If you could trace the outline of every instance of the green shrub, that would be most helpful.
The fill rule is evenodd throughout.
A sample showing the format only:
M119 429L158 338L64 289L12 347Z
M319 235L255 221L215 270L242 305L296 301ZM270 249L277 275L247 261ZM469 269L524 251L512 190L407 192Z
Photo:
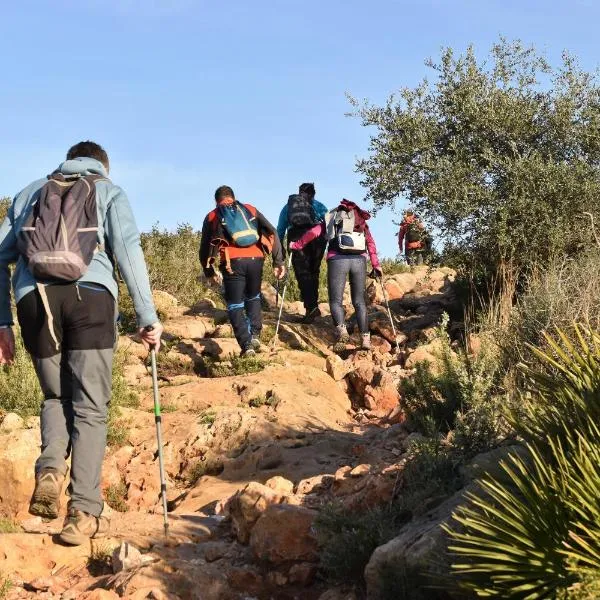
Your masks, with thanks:
M9 592L13 585L11 580L9 576L4 576L0 571L0 600L4 600L7 596Z
M320 548L321 567L329 581L340 583L362 583L364 569L376 548L393 538L403 520L402 516L397 516L388 508L379 508L360 513L349 511L337 505L329 505L319 512L315 525Z
M139 408L139 398L136 392L128 386L124 376L125 358L125 351L116 351L113 363L112 394L108 412L108 420L107 443L111 446L121 446L126 443L131 424L130 420L121 417L121 407L130 408Z
M426 435L433 436L456 429L455 442L467 453L476 453L487 449L494 445L505 428L501 415L500 386L500 364L497 350L492 343L484 343L480 352L475 356L469 356L463 348L453 352L445 327L447 318L438 329L437 338L440 342L439 358L435 366L425 361L417 364L415 374L410 378L404 379L401 385L401 392L409 426Z
M12 533L16 533L22 531L22 530L18 523L14 521L14 520L10 518L0 517L0 534Z
M126 502L127 494L127 487L125 481L121 480L118 484L112 484L107 487L104 493L105 500L112 509L118 512L127 512L129 508Z
M24 347L18 326L15 330L16 347L14 363L0 367L0 412L14 412L25 418L34 415L39 415L43 401L43 397L31 359Z
M546 268L533 271L527 282L526 291L519 296L511 318L511 325L503 337L502 344L512 364L518 360L527 360L529 353L527 345L544 345L543 332L558 328L570 333L574 322L585 323L594 330L600 330L600 256L600 249L594 246L581 253L575 258L570 259L562 257L553 260Z
M237 376L260 372L267 366L267 360L257 356L253 357L241 357L233 354L223 361L216 361L205 358L204 363L208 377L220 377Z
M526 439L544 448L547 439L565 439L569 431L585 428L590 417L600 423L600 334L594 331L588 326L572 325L573 341L563 331L557 330L557 338L544 334L546 350L530 347L531 355L530 364L521 367L526 388L509 414L509 418L516 431Z
M214 424L217 415L215 411L209 411L211 410L202 412L197 420L201 424L208 425L210 428Z

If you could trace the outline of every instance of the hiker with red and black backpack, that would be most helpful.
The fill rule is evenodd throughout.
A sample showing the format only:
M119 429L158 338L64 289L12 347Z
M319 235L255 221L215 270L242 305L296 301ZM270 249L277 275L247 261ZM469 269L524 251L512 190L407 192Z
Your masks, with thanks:
M336 347L343 348L349 340L349 334L346 326L343 298L346 281L350 279L351 297L361 338L361 348L367 350L371 348L366 298L367 256L370 260L372 268L371 277L381 279L382 273L375 242L366 221L372 216L349 200L344 199L336 208L326 214L324 223L316 225L305 233L299 240L289 244L292 251L300 251L317 238L321 238L328 246L327 260L328 270L328 291L331 314L336 331Z
M147 347L159 348L162 329L154 305L146 266L134 217L125 192L108 178L109 162L106 151L95 142L85 141L70 147L65 161L48 177L35 181L16 195L0 228L0 365L13 361L15 347L11 301L9 264L15 263L13 286L18 319L24 344L32 359L44 397L40 417L42 449L35 466L35 486L29 508L30 513L46 519L57 519L68 467L66 460L70 455L69 499L66 518L59 539L66 544L79 545L108 534L109 524L101 493L101 470L106 446L108 407L112 390L112 364L117 335L116 324L118 289L115 266L119 268L134 304L140 336Z
M300 239L304 233L316 225L323 222L328 210L323 204L315 199L316 193L314 183L302 183L299 188L299 193L290 195L280 214L277 230L279 237L282 243L287 233L287 244ZM320 269L326 245L325 238L318 237L301 249L292 253L292 264L299 288L301 297L305 308L305 315L302 319L302 323L309 324L321 315L318 304Z
M398 234L398 241L400 254L404 250L405 257L407 264L411 266L424 264L424 258L425 252L430 250L431 242L431 238L422 222L412 210L407 210L404 215Z
M215 193L216 208L207 215L203 224L200 251L200 261L205 275L219 285L223 282L228 313L233 330L241 349L241 356L246 357L254 356L260 348L260 336L262 329L261 286L265 254L272 254L275 277L280 280L284 278L286 272L282 247L276 231L269 221L252 205L238 202L230 186L220 186Z

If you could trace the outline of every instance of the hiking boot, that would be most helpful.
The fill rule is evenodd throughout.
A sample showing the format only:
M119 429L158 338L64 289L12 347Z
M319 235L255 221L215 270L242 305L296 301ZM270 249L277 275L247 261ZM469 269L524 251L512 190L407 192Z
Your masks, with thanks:
M312 324L316 318L321 316L321 312L318 306L306 312L308 313L302 318L300 322L304 324Z
M336 327L336 342L339 343L344 343L342 344L348 343L349 339L349 334L345 324Z
M248 358L255 357L256 355L256 351L250 345L249 347L243 350L242 351L240 355L241 358Z
M258 336L252 336L250 343L250 348L254 350L256 352L260 352L261 348L261 342Z
M70 508L64 523L63 528L59 536L60 540L67 544L77 546L85 543L91 538L95 539L107 536L110 528L110 520L105 516L97 517L76 509Z
M35 488L30 503L29 510L30 514L42 517L48 519L55 519L58 517L60 508L60 497L65 477L60 471L52 468L48 468L40 471L36 476Z
M361 349L366 350L371 350L372 346L370 333L364 333L362 334L361 335Z
M336 327L336 341L333 346L333 352L341 352L346 350L346 345L349 341L349 334L347 329L345 325L341 325Z

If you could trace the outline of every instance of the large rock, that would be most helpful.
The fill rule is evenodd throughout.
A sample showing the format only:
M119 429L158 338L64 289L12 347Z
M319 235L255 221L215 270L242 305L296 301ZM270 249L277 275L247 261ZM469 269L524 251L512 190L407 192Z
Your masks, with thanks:
M36 429L24 429L0 435L0 515L13 516L27 508L34 486L34 465L40 451L40 430Z
M398 384L392 375L382 370L378 370L375 375L372 384L366 386L364 394L364 403L367 408L379 416L386 416L392 412L398 405L400 399L400 395L398 391Z
M429 363L433 371L435 371L440 362L440 354L442 350L442 343L438 338L429 343L418 347L409 355L405 362L405 368L410 369L415 368L418 363L425 362Z
M371 330L377 333L391 344L396 344L401 345L405 343L408 338L405 334L398 330L396 323L394 324L396 328L395 335L388 315L384 313L378 313L372 317L369 324Z
M196 316L184 316L168 321L165 325L165 333L167 337L185 339L200 339L213 333L215 329L215 324L214 320L208 317Z
M272 505L278 505L285 501L286 495L280 493L270 488L255 482L251 482L233 496L227 502L225 509L226 514L231 518L233 530L238 540L243 543L248 543L252 529L263 513Z
M336 354L330 354L326 360L326 371L335 381L339 381L345 378L352 369L354 365L349 361L344 361L341 357Z
M182 311L181 307L179 307L179 301L172 295L167 292L160 290L154 290L152 293L154 303L160 318L164 320L176 317L180 315Z
M279 564L293 561L314 562L318 561L318 545L313 529L313 525L318 512L300 506L280 505L271 505L258 520L252 531L250 539L250 545L257 558L261 560L267 560L272 563Z
M24 428L25 424L24 420L16 413L7 413L4 417L0 423L0 433L16 431Z
M365 569L365 579L367 586L367 599L372 600L383 600L392 597L401 597L400 589L395 589L392 596L386 587L390 582L389 573L400 572L406 573L404 580L410 582L411 586L418 586L422 589L426 589L428 585L436 585L449 571L451 560L447 550L447 536L441 526L450 522L453 511L463 502L465 490L462 490L431 511L407 524L396 538L376 549ZM394 585L402 585L399 578ZM467 489L474 491L474 484Z

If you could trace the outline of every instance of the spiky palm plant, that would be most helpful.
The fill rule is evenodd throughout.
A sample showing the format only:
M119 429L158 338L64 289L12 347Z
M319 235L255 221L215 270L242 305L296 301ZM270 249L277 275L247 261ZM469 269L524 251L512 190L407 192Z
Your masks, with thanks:
M452 540L450 548L457 558L453 568L465 587L475 592L480 597L531 600L562 597L568 589L584 578L587 584L600 579L600 429L597 424L600 416L600 336L588 328L575 326L574 343L560 330L557 341L547 336L548 351L534 350L540 366L527 369L529 385L524 404L524 418L518 425L521 432L530 440L527 459L513 456L502 467L505 475L502 479L485 476L481 482L481 493L468 495L466 504L453 514L457 526L446 528Z
M557 330L557 340L548 334L544 334L547 350L529 347L537 361L522 368L526 383L517 408L510 413L508 417L516 431L522 435L526 440L535 444L541 449L547 446L547 440L559 438L564 441L571 431L585 427L589 418L600 423L600 334L587 326L573 325L573 341L562 330Z

